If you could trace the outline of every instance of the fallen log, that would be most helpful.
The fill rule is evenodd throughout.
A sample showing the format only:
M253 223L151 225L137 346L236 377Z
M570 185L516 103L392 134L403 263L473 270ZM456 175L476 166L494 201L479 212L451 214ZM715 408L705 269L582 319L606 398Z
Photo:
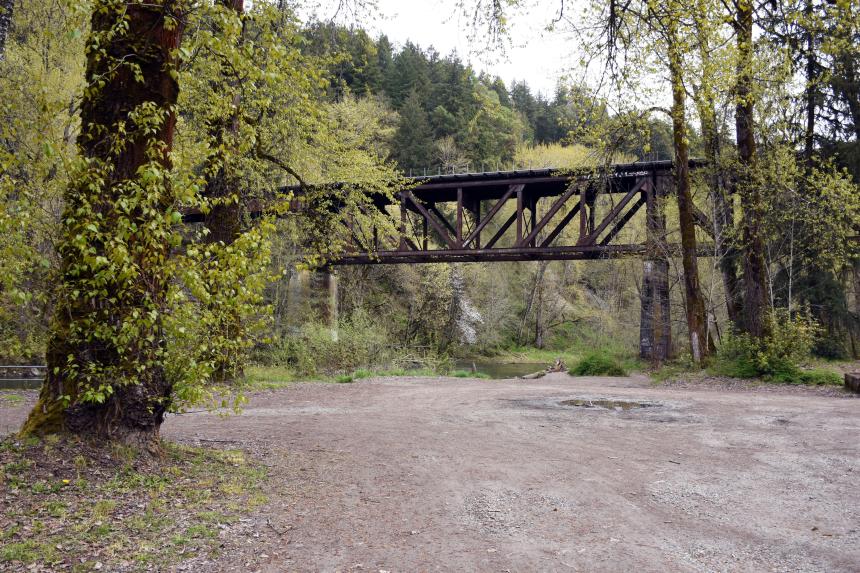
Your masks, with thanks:
M543 377L546 375L546 371L541 371L521 376L518 378L527 380L538 379Z

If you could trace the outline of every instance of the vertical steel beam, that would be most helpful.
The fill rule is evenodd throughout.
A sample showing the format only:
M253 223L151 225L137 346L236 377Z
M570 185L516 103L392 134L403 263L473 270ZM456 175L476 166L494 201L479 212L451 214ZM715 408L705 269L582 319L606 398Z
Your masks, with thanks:
M587 186L580 190L580 201L579 205L580 225L579 236L576 244L582 244L582 242L586 240L588 234L587 229L588 220L587 205L588 186Z
M457 201L456 224L456 241L458 246L462 248L463 240L463 190L461 186L457 190Z
M476 225L475 238L475 246L477 249L481 249L481 232L480 230L482 210L482 203L480 199L475 199L475 221Z
M520 245L523 237L523 212L524 208L523 193L523 187L519 187L517 190L516 222L516 245Z
M535 197L533 197L530 202L530 227L529 232L534 235L535 230L537 225L537 207L538 199ZM536 234L529 242L529 246L534 247L536 242Z
M400 193L400 208L401 214L399 250L404 251L406 250L406 236L407 212L406 193Z

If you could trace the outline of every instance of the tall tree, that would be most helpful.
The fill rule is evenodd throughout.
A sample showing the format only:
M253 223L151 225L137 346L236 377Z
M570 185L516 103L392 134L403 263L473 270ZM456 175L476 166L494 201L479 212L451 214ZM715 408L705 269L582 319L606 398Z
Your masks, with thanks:
M713 206L713 231L719 267L724 288L728 318L735 327L742 328L742 315L740 299L740 282L737 272L738 251L733 245L734 225L734 211L732 197L728 194L722 156L720 131L717 120L717 104L718 90L716 79L722 64L715 54L717 47L721 43L718 29L714 25L714 12L715 4L706 0L698 0L694 13L697 52L699 57L700 73L698 85L694 86L694 98L700 120L700 126L709 192Z
M179 216L172 208L170 161L176 118L175 109L179 91L176 69L185 6L181 0L153 0L147 3L118 0L95 0L87 46L86 86L81 105L81 133L77 142L85 163L66 191L62 242L60 246L62 282L47 352L48 373L38 401L23 428L22 433L70 432L117 440L153 451L159 448L159 431L173 391L164 368L165 339L163 330L169 275L167 269L174 237L170 228Z
M752 0L735 0L732 22L735 32L737 59L735 98L735 125L739 164L736 176L736 183L743 210L742 227L744 306L744 329L754 337L765 337L769 332L767 316L771 305L762 225L765 209L760 187L756 179L757 160L754 111L756 99L754 80L754 8Z
M678 205L682 247L682 257L686 304L686 315L692 358L695 363L701 363L708 353L707 329L704 301L700 287L697 254L697 244L695 232L694 207L692 196L689 163L689 145L686 112L686 89L684 84L683 53L686 47L682 42L679 26L683 18L678 4L671 1L662 5L663 12L651 12L655 18L662 21L659 25L662 30L666 44L673 102L671 111L673 127L673 139L675 162L675 189Z
M393 142L396 158L401 168L405 170L412 170L423 169L431 165L433 153L433 141L431 127L428 120L426 111L422 107L421 98L417 90L412 90L406 99L400 112L401 116L399 126Z

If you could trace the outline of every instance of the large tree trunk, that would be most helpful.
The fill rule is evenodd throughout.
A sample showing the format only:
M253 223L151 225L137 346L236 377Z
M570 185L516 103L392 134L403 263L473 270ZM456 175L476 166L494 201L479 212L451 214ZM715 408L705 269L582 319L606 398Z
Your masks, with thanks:
M48 374L37 402L21 433L45 433L63 431L123 442L155 452L159 449L159 430L173 390L163 368L164 338L162 327L168 281L165 262L169 256L171 196L169 188L169 153L172 147L178 91L175 59L181 36L178 0L153 0L146 4L119 5L109 0L95 1L87 50L87 85L81 105L81 132L78 143L81 154L89 160L87 170L64 192L63 240L60 246L62 281L47 351Z
M746 331L756 337L765 337L769 331L766 315L771 305L769 291L762 223L764 212L759 185L755 180L756 158L756 146L754 134L753 53L753 6L751 0L738 0L735 26L738 55L735 116L737 145L740 165L737 181L743 212L742 226L744 298L744 326Z
M677 21L674 14L668 14L667 32L669 64L673 96L672 116L675 159L675 178L681 236L686 304L686 314L692 358L698 365L708 354L706 313L698 276L697 246L689 166L689 155L685 105L686 94L683 82L682 56L677 37Z
M14 8L15 0L0 0L0 63L5 59L5 51L7 39L11 28Z

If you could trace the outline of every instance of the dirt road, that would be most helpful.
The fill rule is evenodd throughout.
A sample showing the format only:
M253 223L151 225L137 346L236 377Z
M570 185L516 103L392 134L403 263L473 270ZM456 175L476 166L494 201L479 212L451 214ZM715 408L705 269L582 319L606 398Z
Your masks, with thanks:
M652 387L644 378L572 378L558 373L536 381L488 381L453 379L385 379L344 385L308 384L255 396L242 416L227 418L202 413L169 418L164 436L183 442L246 448L260 455L271 468L267 507L225 537L224 555L218 561L186 563L184 569L194 571L638 571L860 571L860 399L822 396L811 391L761 392ZM584 406L599 398L637 402L648 406L626 410Z

